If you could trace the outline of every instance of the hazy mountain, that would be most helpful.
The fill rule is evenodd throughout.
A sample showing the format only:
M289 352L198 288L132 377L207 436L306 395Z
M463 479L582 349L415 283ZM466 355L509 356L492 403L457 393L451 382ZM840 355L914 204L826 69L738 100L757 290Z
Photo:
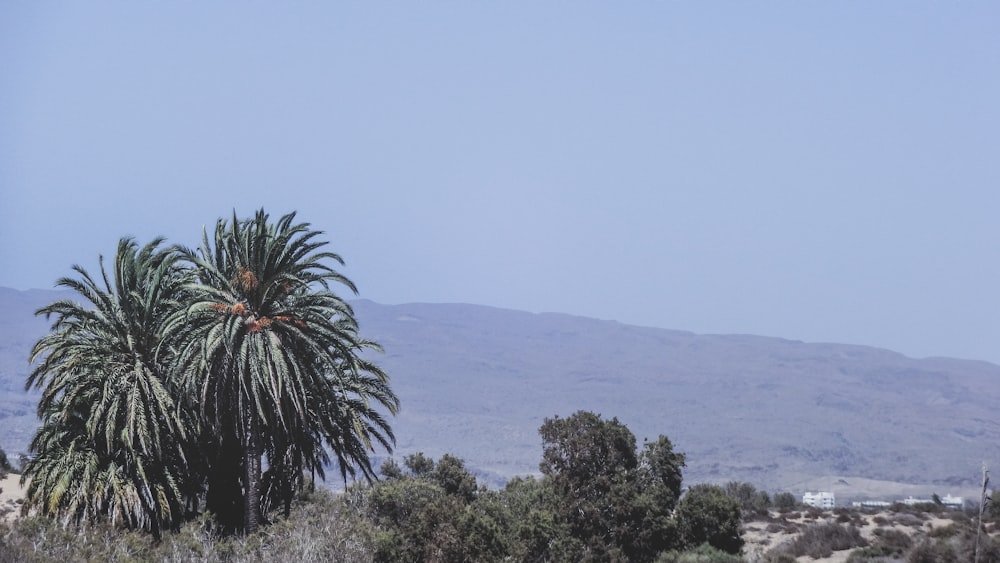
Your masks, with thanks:
M922 490L971 494L983 462L1000 462L1000 367L984 362L937 358L917 360L876 348L837 344L815 344L745 335L702 335L557 314L535 314L470 305L418 304L388 306L362 300L354 303L364 336L382 343L387 353L379 357L401 399L403 409L394 422L400 456L420 450L436 458L447 451L460 456L486 479L497 483L510 476L536 472L542 451L537 430L545 417L587 409L625 422L640 440L666 434L688 457L687 482L745 480L765 488L797 491L814 486L833 488L850 495ZM35 425L34 397L22 391L30 345L48 329L46 321L33 318L32 311L60 296L57 292L0 290L0 304L7 313L0 322L0 444L10 453L25 450ZM874 485L878 481L927 485L922 489Z

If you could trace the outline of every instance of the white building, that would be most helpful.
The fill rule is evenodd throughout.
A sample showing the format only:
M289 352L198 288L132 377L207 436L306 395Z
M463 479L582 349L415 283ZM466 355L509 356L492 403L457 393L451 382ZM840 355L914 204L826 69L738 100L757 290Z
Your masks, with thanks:
M949 495L939 498L942 505L947 507L960 509L964 507L964 497L956 497ZM904 504L911 506L921 504L930 504L934 503L934 499L920 499L909 496L909 497L900 501Z
M803 504L823 509L832 509L835 505L835 496L833 492L824 492L820 491L815 493L807 492L803 494L802 501Z
M955 497L950 495L946 495L940 498L943 505L953 508L957 508L959 509L964 508L964 497Z
M862 501L858 501L852 502L852 506L856 508L862 508L879 509L886 508L890 507L892 503L888 501L870 500L866 500Z

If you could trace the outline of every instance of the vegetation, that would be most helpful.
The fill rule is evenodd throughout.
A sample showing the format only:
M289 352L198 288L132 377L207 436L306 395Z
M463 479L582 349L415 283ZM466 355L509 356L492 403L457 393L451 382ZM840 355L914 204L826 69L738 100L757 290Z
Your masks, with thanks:
M197 454L190 439L195 431L195 421L186 413L176 382L167 376L169 354L159 355L163 321L178 308L185 276L172 250L163 250L159 239L141 247L129 238L120 240L110 278L102 260L99 282L78 266L73 267L80 279L61 278L57 285L74 290L89 303L60 300L37 312L56 319L51 332L35 343L30 360L36 364L26 383L44 390L37 409L42 423L30 446L35 455L23 469L30 481L25 505L44 515L70 520L92 520L105 515L112 523L150 530L155 534L179 521L197 493Z
M704 484L692 487L682 499L677 509L677 518L684 547L694 547L704 543L728 553L739 553L743 545L741 534L741 518L740 507L737 501L726 494L723 488L717 486Z
M14 471L14 469L10 463L7 456L6 452L0 447L0 479L4 478L9 473Z
M373 527L346 505L343 498L318 487L314 492L304 491L294 499L290 518L279 514L263 534L233 535L223 531L207 513L188 520L175 532L166 533L158 540L142 530L124 530L105 521L85 522L68 527L44 516L28 516L6 523L0 521L0 563L48 563L54 561L173 561L181 562L256 561L334 561L365 563L372 562Z
M352 309L333 289L357 289L333 268L342 258L325 250L318 233L288 214L274 222L261 210L248 219L219 220L197 249L121 239L112 263L93 276L80 267L57 284L76 292L82 301L60 300L37 311L53 321L51 332L34 344L27 386L40 389L40 427L32 442L33 457L22 463L27 492L20 520L0 524L0 562L66 560L273 560L278 558L351 561L529 561L733 562L743 560L743 523L765 518L768 530L798 535L768 552L767 561L787 561L799 556L825 557L838 550L855 549L850 560L965 561L971 557L976 523L958 512L952 524L922 533L927 511L945 513L940 503L902 508L882 522L910 529L877 529L870 542L860 535L861 515L850 511L792 513L798 502L787 492L771 496L748 483L682 485L686 459L664 435L640 445L625 424L587 411L545 419L539 430L542 439L541 476L513 479L501 491L482 488L460 458L445 454L438 461L419 453L373 468L370 456L379 447L391 453L395 438L387 418L400 407L386 374L368 359L379 344L361 337ZM355 481L342 496L314 490L315 478L335 462L344 482ZM981 551L982 561L1000 561L1000 545L987 536ZM996 492L988 514L996 530L998 500ZM0 449L0 477L12 468ZM801 517L813 524L803 527L788 520Z
M157 540L143 533L115 528L105 518L68 528L49 518L27 517L0 526L0 563L11 561L92 560L257 561L292 558L308 561L633 561L701 563L734 563L740 561L791 562L798 556L825 557L834 551L851 550L849 562L900 561L970 561L975 538L973 521L960 511L945 511L936 515L953 521L930 530L905 525L911 518L923 523L925 514L914 508L880 517L849 509L800 513L756 512L742 516L749 526L763 520L778 536L776 547L766 553L743 546L739 502L732 494L734 486L695 485L680 495L680 470L683 457L658 440L636 453L635 478L622 477L622 483L637 482L649 487L648 475L666 476L660 494L677 490L680 497L671 511L661 512L662 518L628 518L648 510L648 495L629 493L627 484L613 494L623 504L595 503L608 513L583 508L595 519L611 524L632 522L636 529L621 536L581 533L563 510L569 493L556 487L555 472L549 471L540 478L517 478L498 491L480 487L461 459L447 454L436 460L420 453L404 457L400 465L390 459L381 466L382 481L358 482L339 495L305 486L291 501L292 511L272 513L272 524L259 534L232 535L207 513L187 520L175 531ZM609 444L634 445L630 431L618 422L583 412L570 417L547 419L544 425L560 428L549 459L593 460L592 453ZM980 557L983 562L1000 562L1000 541L986 537ZM878 525L869 541L861 538L857 526L866 521ZM571 460L563 469L576 477L586 474ZM630 545L607 537L641 538ZM598 465L598 474L619 475L616 471ZM666 467L670 470L646 473L641 468ZM627 446L615 454L626 457ZM649 541L658 534L662 543ZM750 491L743 483L736 489Z
M1000 489L994 489L992 492L986 503L985 510L987 517L994 522L1000 522Z
M349 502L376 525L376 560L380 561L637 561L656 561L658 557L675 557L689 549L701 549L703 553L739 554L741 545L739 505L719 488L697 486L681 497L681 484L684 455L675 451L665 435L637 450L635 437L618 419L604 420L598 414L582 411L566 418L547 418L540 429L543 440L542 478L516 478L497 492L478 487L461 460L447 455L436 462L421 453L406 457L402 468L390 461L382 467L383 482L352 487L348 494Z
M169 344L178 351L173 367L186 397L197 397L197 416L202 426L201 448L215 453L208 461L208 508L230 526L239 523L237 507L242 507L242 524L248 532L258 528L262 500L280 501L288 509L293 493L301 487L302 472L323 473L323 466L330 461L327 451L333 452L345 479L358 468L365 477L375 477L368 458L374 442L391 451L394 434L374 404L394 413L399 405L384 373L360 355L365 349L378 349L377 344L360 338L350 306L329 289L335 283L356 290L353 284L325 263L343 261L336 254L319 251L324 243L314 241L318 234L288 215L271 225L262 210L250 221L217 222L213 241L206 235L199 251L181 249L181 256L192 265L193 282L186 285L185 306L174 313L164 328ZM261 474L261 455L267 456L268 474ZM236 489L231 475L242 476L242 489Z
M806 555L815 559L830 556L832 552L850 549L856 547L864 547L869 544L861 535L857 528L835 523L824 523L808 527L786 547L786 551L796 557Z
M782 492L775 494L773 501L774 507L778 509L781 512L785 512L793 510L798 506L798 501L795 496L788 492Z
M287 515L293 495L304 487L304 472L321 475L332 451L344 475L375 476L368 459L376 444L391 452L393 434L381 411L394 414L399 404L384 373L361 355L378 345L360 337L351 307L331 290L331 283L356 288L327 263L343 263L338 255L321 250L318 233L288 214L273 224L262 210L251 219L218 220L212 240L206 231L201 249L165 247L162 238L140 247L133 239L121 239L110 273L101 259L99 278L74 265L78 278L62 278L56 283L81 295L85 304L63 299L37 311L54 321L51 332L36 343L30 357L35 366L26 384L43 390L38 410L42 423L31 445L34 456L23 469L30 481L24 511L75 522L107 519L111 524L147 530L158 536L204 505L225 528L253 532L272 503L283 502ZM261 474L262 458L267 460L268 473Z
M751 517L757 515L766 515L773 504L770 497L767 492L757 490L753 484L744 482L737 482L733 481L725 484L723 488L724 493L738 503L742 514L746 517ZM792 497L793 502L792 506L794 506L794 497Z

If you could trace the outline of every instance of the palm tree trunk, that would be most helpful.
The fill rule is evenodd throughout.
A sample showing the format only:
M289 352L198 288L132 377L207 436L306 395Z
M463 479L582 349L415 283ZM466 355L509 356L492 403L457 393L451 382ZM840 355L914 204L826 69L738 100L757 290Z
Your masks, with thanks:
M247 427L246 446L244 450L245 491L244 498L244 532L248 534L256 532L259 526L260 520L261 470L261 442L259 425L254 412L249 414Z
M220 524L230 531L238 530L244 525L243 504L243 492L241 488L241 477L245 477L243 462L246 456L240 439L230 432L224 432L218 442L205 442L214 450L209 469L206 499L206 507L208 511L214 513Z

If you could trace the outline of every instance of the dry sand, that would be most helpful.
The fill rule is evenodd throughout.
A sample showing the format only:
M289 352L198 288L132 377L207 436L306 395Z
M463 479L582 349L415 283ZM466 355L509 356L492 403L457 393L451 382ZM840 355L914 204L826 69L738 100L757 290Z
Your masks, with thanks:
M25 494L25 488L20 485L20 475L11 473L7 475L4 479L0 480L0 520L8 521L17 516L20 512L20 506Z
M756 521L744 524L745 556L749 562L763 561L764 554L779 545L794 540L800 533L786 533L782 532L768 533L766 529L769 523ZM894 517L890 512L862 513L863 525L858 528L865 539L871 540L875 537L874 530L881 527L873 521L879 516L892 523ZM853 549L832 552L830 557L814 559L808 556L800 556L797 561L803 563L845 563ZM806 520L804 512L798 519L788 519L788 522L804 526L832 522L837 522L837 515L828 511L815 520ZM928 532L933 528L950 525L954 521L950 519L931 516L920 524L919 531ZM887 525L883 524L881 529L894 529L913 536L919 529L894 523Z

